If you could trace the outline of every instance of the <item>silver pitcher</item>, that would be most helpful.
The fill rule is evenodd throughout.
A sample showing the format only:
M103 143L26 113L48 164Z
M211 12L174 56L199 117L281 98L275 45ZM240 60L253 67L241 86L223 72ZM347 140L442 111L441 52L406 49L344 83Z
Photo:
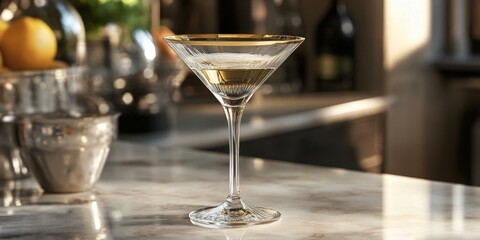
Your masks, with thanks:
M77 101L78 96L81 96L84 89L85 68L81 67L71 67L68 68L38 71L4 72L0 73L0 181L5 180L19 179L28 176L28 171L21 159L18 147L14 145L13 126L12 119L19 115L28 114L54 112L59 110L72 109Z
M17 144L15 132L15 120L14 116L10 115L0 115L0 180L4 180L19 179L29 176L27 168L22 160L20 153L20 150Z

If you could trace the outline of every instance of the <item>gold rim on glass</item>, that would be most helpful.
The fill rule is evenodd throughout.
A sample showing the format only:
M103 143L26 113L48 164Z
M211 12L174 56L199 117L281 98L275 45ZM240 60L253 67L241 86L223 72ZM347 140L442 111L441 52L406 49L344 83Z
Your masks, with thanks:
M164 37L164 39L172 42L181 44L190 45L220 46L261 46L279 44L296 44L303 41L305 39L302 37L286 35L272 35L250 34L187 34L185 35L173 35Z

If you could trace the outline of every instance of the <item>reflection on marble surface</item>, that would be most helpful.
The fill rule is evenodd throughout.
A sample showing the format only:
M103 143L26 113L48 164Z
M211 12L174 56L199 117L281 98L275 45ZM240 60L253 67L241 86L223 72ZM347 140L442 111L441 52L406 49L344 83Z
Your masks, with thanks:
M5 208L0 211L0 238L3 239L111 239L104 214L104 207L95 199L94 195L86 193L75 196L77 194L61 195L40 195L32 201L20 206Z
M249 204L272 207L283 213L280 221L270 224L239 229L218 230L201 228L190 224L187 214L192 210L221 203L227 190L228 160L226 155L206 153L183 149L167 149L119 143L115 145L102 177L93 192L76 195L40 195L36 201L19 206L8 204L0 209L0 238L45 239L233 239L415 239L480 239L480 189L464 186L389 175L379 175L257 159L241 158L242 194ZM37 189L37 185L30 180L23 181L22 189Z

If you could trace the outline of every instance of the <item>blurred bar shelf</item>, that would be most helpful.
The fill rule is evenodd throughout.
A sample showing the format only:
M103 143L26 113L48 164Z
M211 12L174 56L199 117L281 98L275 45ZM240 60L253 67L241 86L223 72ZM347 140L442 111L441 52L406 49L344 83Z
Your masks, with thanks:
M469 77L480 76L480 56L469 56L467 57L442 57L435 59L432 63L433 67L443 74L448 76L459 77Z
M242 122L240 155L322 166L336 167L354 170L381 173L384 167L385 117L388 106L395 101L393 97L385 96L378 96L357 92L347 92L343 93L325 93L291 96L270 96L252 99L246 109ZM216 103L207 103L187 104L179 107L176 125L168 131L162 132L138 135L121 135L120 139L125 141L169 147L184 147L225 153L229 152L227 126L222 108Z
M307 129L318 126L348 121L383 113L386 111L388 105L392 103L393 98L385 96L375 96L368 94L347 92L349 93L329 93L287 96L271 96L252 99L246 109L242 121L241 140L245 141ZM216 103L208 103L206 104L191 104L179 106L176 123L174 127L166 131L146 134L121 134L120 139L126 141L157 145L167 147L176 147L207 148L223 145L228 141L227 128L222 108Z

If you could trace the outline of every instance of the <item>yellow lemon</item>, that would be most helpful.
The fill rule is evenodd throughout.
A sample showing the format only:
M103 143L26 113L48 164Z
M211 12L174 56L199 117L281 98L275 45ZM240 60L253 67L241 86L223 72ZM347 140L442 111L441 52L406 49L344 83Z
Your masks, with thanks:
M23 17L10 24L10 25L4 33L3 37L0 41L0 51L2 52L4 65L12 70L37 70L49 68L57 52L57 41L54 33L50 27L42 20L30 17Z

